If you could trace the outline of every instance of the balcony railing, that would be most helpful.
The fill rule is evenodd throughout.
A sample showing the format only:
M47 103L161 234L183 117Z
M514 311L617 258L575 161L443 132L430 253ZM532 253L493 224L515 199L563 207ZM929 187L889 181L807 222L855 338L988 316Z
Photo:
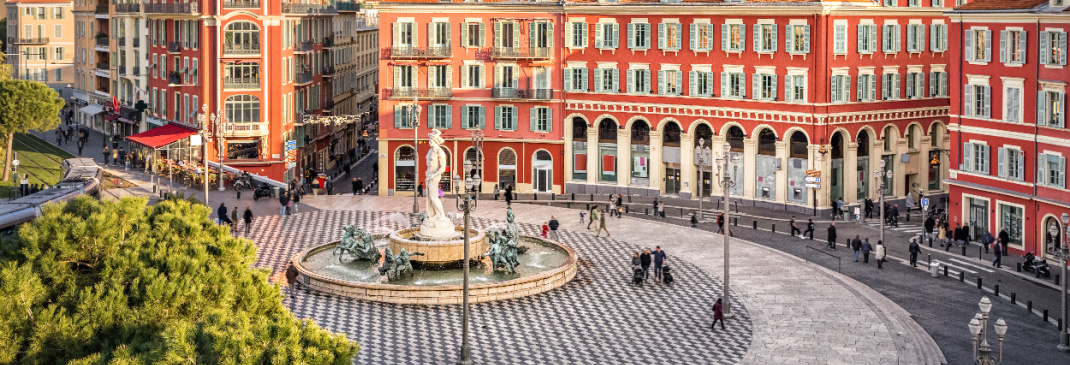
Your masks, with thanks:
M109 11L107 3L102 5L97 5L95 9L95 13L98 14L108 14Z
M133 37L133 42L132 46L135 47L140 47L140 38L136 37L134 39Z
M282 12L286 14L304 14L308 15L319 14L330 15L338 13L338 9L331 5L309 4L298 4L282 3Z
M226 0L222 3L224 8L245 9L256 9L261 7L260 0Z
M144 4L144 12L152 14L199 14L198 3L194 2L190 2L188 3L150 3Z
M299 85L307 84L312 82L312 73L310 72L305 72L303 73L298 73L295 78L295 83Z
M260 79L255 77L224 77L224 89L260 89Z
M224 46L224 54L240 54L244 55L253 54L260 54L260 44L238 44L227 42Z
M141 68L137 66L136 66L132 68L132 74L135 76L140 76L141 74Z
M109 45L109 39L104 37L100 37L102 38L96 38L95 42L96 46L104 47L108 47Z
M118 72L119 76L124 77L127 75L126 67L122 66L119 66L118 68Z
M335 38L333 37L325 37L322 42L322 46L326 48L335 47Z
M179 72L171 72L168 77L168 82L170 86L179 86L184 85L183 81L182 76Z
M256 137L266 135L268 134L268 123L232 123L228 122L223 125L224 132L227 137Z
M96 64L96 68L102 70L109 70L110 68L108 63L104 62L99 62Z
M325 76L331 76L335 74L336 70L334 66L328 66L324 68L323 67L322 74Z
M115 9L116 13L139 13L141 10L141 3L124 3L122 4L116 4Z
M451 57L451 49L447 46L425 47L424 48L416 47L390 47L390 57L395 58L446 58Z
M492 49L492 57L497 58L520 59L540 59L551 58L553 53L552 48L546 47L532 47L528 48L516 47L497 47Z
M168 53L180 53L181 49L181 43L176 41L174 41L168 43Z
M515 99L538 100L548 100L552 99L552 89L521 89L515 88L495 87L492 91L492 97L500 99Z
M388 93L387 98L392 99L411 99L415 97L422 99L443 99L452 97L452 89L447 87L439 87L422 89L399 87L384 90L384 93Z
M46 44L50 42L50 37L22 38L17 38L9 37L8 40L9 44L14 44L37 45Z
M361 11L360 4L356 2L346 1L340 1L336 2L337 10L340 11Z
M314 43L310 41L305 41L303 42L295 42L294 47L294 52L303 53L312 52Z
M117 39L118 43L118 46L123 47L125 47L126 43L126 39L125 37L121 37Z

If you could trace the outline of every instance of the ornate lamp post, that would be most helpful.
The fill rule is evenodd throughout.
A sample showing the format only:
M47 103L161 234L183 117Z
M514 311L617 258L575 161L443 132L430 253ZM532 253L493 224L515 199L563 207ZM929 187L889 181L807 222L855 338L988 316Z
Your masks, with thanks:
M699 147L695 152L695 160L698 170L698 187L697 185L699 205L697 217L701 221L703 218L703 209L702 207L703 203L704 173L711 161L709 161L710 153L711 148L704 147L706 140L700 137L698 140Z
M1059 265L1062 267L1062 277L1061 318L1063 331L1060 332L1060 341L1057 349L1064 352L1070 352L1070 328L1067 328L1070 323L1068 320L1068 294L1067 273L1068 275L1067 261L1070 257L1070 241L1066 241L1070 238L1066 236L1070 233L1070 214L1066 213L1062 213L1061 218L1064 228L1063 242L1060 242L1061 249L1058 252Z
M208 116L208 105L203 103L202 111L198 117L198 121L200 125L200 129L199 133L201 137L201 141L203 148L202 158L204 162L204 199L205 205L210 207L208 197L208 174L207 155L208 151L207 140L212 137L212 133L207 124Z
M874 178L878 180L878 190L880 210L879 214L880 216L880 242L884 241L885 222L884 207L884 198L886 186L885 185L885 177L890 178L893 172L886 170L886 160L880 159L879 168L874 170L873 173Z
M418 164L419 159L418 148L418 136L419 116L421 109L418 103L418 97L414 97L412 104L408 106L409 110L409 116L410 126L413 130L413 146L414 174L413 189L414 193L413 206L413 213L415 214L419 213L419 206L418 199L420 191L417 182L419 173Z
M1004 340L1004 336L1008 328L1006 322L1001 318L996 321L994 328L998 337L999 345L999 358L993 356L990 346L987 340L987 327L989 315L992 304L986 295L979 303L980 310L970 322L968 326L973 342L973 363L980 365L996 365L1002 363L1002 347Z
M732 318L729 292L730 274L729 270L730 258L729 242L730 234L729 213L729 192L737 183L732 179L736 174L740 158L738 155L730 156L731 146L727 141L723 146L722 155L716 159L718 166L718 183L722 190L724 203L723 208L724 221L723 222L723 233L724 264L723 291L724 295L723 308L723 314L725 318ZM731 177L727 172L730 161L733 165L733 171Z
M216 113L210 114L209 119L211 121L214 128L217 140L219 172L219 184L218 191L225 191L223 178L224 168L223 161L224 161L225 135L224 131L226 120L223 110L220 110Z
M482 182L479 173L469 174L473 169L473 162L465 159L464 164L465 178L458 174L454 175L453 187L456 197L456 208L464 213L464 226L463 235L464 245L462 302L462 343L458 365L468 365L472 364L468 339L469 293L469 270L470 266L469 235L470 214L478 207L478 188ZM478 158L481 154L481 146L479 142L482 138L482 134L473 133L472 141L477 150L476 171L480 171ZM463 184L464 190L460 191Z

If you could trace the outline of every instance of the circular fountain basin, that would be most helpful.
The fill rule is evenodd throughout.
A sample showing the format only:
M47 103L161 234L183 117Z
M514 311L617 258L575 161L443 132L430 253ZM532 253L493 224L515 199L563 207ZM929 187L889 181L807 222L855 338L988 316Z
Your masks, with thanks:
M427 238L420 236L420 227L400 230L389 234L390 246L393 253L398 254L402 248L409 252L419 252L425 254L421 256L413 256L409 259L414 263L414 267L422 265L447 265L462 261L464 256L464 243L462 235L464 227L455 227L456 236L442 239ZM473 257L487 251L484 246L485 240L485 233L475 229L469 229L470 253Z
M298 280L305 286L315 290L341 296L370 301L405 304L449 305L462 303L463 269L457 268L427 269L415 268L413 276L385 283L377 270L379 262L351 260L348 255L341 259L332 254L337 242L305 250L291 260L299 273ZM478 254L473 249L469 280L469 302L485 302L515 298L541 293L562 286L572 280L576 276L577 256L573 249L536 237L521 237L521 245L529 247L526 253L519 255L520 266L515 274L509 274L500 269L492 270L488 259L476 260Z

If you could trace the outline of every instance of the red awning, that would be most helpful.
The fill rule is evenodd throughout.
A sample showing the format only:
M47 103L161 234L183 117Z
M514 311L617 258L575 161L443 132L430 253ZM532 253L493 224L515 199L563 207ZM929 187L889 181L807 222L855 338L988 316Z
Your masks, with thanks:
M168 124L137 134L126 137L127 140L155 149L159 148L188 137L197 133L196 131L173 124Z
M112 114L110 115L105 116L105 121L112 121L116 120L120 118L119 115Z

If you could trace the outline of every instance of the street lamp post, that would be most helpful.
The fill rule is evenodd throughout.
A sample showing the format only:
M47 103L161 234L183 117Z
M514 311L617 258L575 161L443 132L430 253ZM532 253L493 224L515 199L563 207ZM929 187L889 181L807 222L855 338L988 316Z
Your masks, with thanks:
M706 167L709 163L708 158L710 149L705 147L705 139L699 137L698 141L699 147L695 152L696 164L698 168L698 184L697 188L698 192L698 206L697 219L702 220L703 218L703 202L704 174Z
M1070 328L1067 328L1070 324L1068 313L1068 294L1067 273L1068 275L1067 261L1070 257L1070 237L1066 237L1070 232L1070 214L1066 213L1062 213L1061 217L1064 227L1064 233L1061 248L1058 253L1059 264L1062 268L1061 281L1062 279L1061 314L1062 331L1060 331L1060 341L1057 349L1064 352L1070 352Z
M225 139L225 135L224 131L226 120L222 109L216 113L212 113L209 117L215 130L217 140L219 175L219 184L218 191L225 191L224 185L223 176L224 171L223 167Z
M885 220L884 197L886 188L885 183L885 177L891 177L891 171L886 171L886 160L880 159L879 168L873 171L874 178L878 180L878 186L880 225L880 242L884 242Z
M211 138L211 132L208 128L207 120L208 118L208 105L205 103L202 107L202 113L197 117L200 124L200 129L199 133L201 137L201 141L203 148L203 152L202 156L204 167L204 199L205 205L210 207L209 203L208 186L208 172L207 157L208 151L207 142L208 138Z
M1004 336L1007 330L1006 322L1001 318L996 321L994 328L998 337L999 345L999 357L992 356L992 351L987 339L987 324L992 304L986 295L979 303L980 312L975 315L971 320L968 326L973 342L973 348L972 355L974 363L980 365L996 365L1002 363L1002 347L1004 340Z
M413 213L415 214L419 213L419 206L418 199L420 191L419 190L419 184L417 184L419 172L418 136L419 114L421 109L418 104L418 97L414 97L413 102L409 107L410 111L409 115L410 119L410 125L413 129L413 150L414 174L413 189L414 193L413 206Z
M723 146L722 155L717 159L718 167L719 186L722 188L723 200L723 214L724 216L722 233L723 237L724 262L723 293L724 298L723 305L723 314L725 318L732 318L729 293L730 277L729 267L730 259L729 239L731 235L730 231L729 217L730 213L729 206L729 191L734 187L736 183L732 178L736 173L740 159L739 155L730 156L731 146L727 141ZM727 172L730 161L733 165L733 172L730 177Z
M474 174L469 173L473 170L473 162L469 160L464 160L464 177L458 174L454 175L453 187L456 197L456 203L457 209L463 211L464 217L463 238L464 244L462 303L462 341L458 365L468 365L472 364L468 339L469 318L469 277L470 265L469 236L470 214L478 207L478 187L481 183L481 178L478 172ZM473 133L472 141L477 150L476 171L480 171L479 166L479 161L482 133ZM465 186L461 192L461 185Z

